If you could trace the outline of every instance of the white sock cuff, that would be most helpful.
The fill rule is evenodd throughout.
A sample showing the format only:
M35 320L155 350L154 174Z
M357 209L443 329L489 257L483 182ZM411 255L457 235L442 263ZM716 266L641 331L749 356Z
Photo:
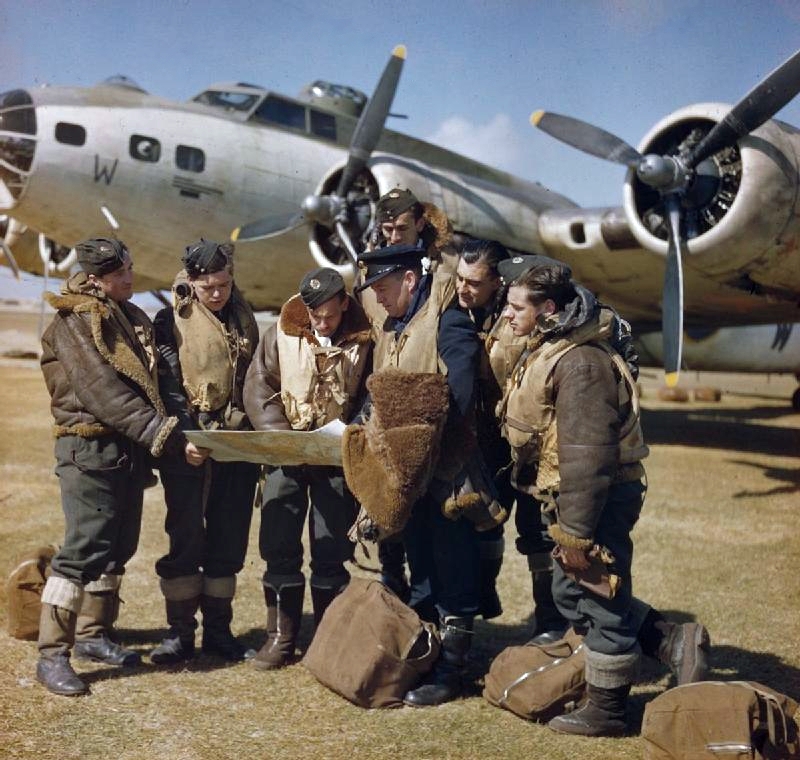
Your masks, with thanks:
M82 585L62 577L51 575L47 580L43 590L41 599L42 603L67 610L74 613L78 614L81 608L84 590Z

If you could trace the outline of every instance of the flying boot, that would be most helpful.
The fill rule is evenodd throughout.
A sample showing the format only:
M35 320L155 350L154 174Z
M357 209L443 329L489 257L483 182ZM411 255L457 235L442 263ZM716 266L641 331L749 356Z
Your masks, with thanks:
M74 650L76 658L125 667L141 665L141 657L138 652L124 648L114 641L114 625L118 617L120 601L119 592L122 576L117 574L102 574L99 579L85 585L81 608L77 619Z
M318 628L324 614L328 607L338 594L342 592L349 583L349 575L345 572L343 575L331 577L320 577L312 575L310 582L310 589L315 629Z
M213 654L232 662L250 659L255 656L255 651L244 646L233 636L230 627L233 615L232 605L236 586L236 576L230 576L219 578L210 578L206 576L203 580L203 591L200 601L203 625L202 648L203 653Z
M279 669L291 663L294 659L297 639L301 623L305 585L305 578L301 575L264 578L263 583L267 614L267 640L252 660L254 667L261 670Z
M193 658L195 653L195 633L197 626L196 613L199 607L203 581L201 573L169 579L161 578L159 583L165 599L166 613L169 630L168 634L150 654L151 662L158 664L175 664Z
M48 579L43 590L39 629L38 646L40 656L36 670L36 678L52 693L64 696L74 696L86 694L90 689L77 675L70 664L70 652L74 644L78 612L81 608L83 593L83 587L64 578L51 575Z
M406 693L403 700L404 704L417 707L438 705L456 699L463 694L463 677L473 634L473 617L447 617L441 621L441 646L439 658L431 671L425 678L420 686Z
M553 599L552 584L553 577L552 566L552 559L549 553L535 553L527 556L532 582L532 592L534 603L534 612L535 624L532 638L529 643L537 645L545 645L553 643L563 638L569 625L565 619L558 610Z
M559 733L587 736L618 736L624 734L627 728L626 715L627 700L631 687L637 676L640 657L640 647L636 646L632 651L619 655L611 655L595 652L586 648L586 665L587 699L583 706L573 711L551 719L548 724L551 729Z
M496 538L488 539L482 536L479 545L480 556L479 563L480 580L479 587L479 611L485 621L502 615L502 605L497 591L496 582L502 566L505 545L505 541L502 535Z
M681 685L704 680L709 672L708 660L710 649L710 637L706 628L697 622L678 624L666 621L658 611L650 608L639 631L638 638L644 654L653 658L670 668L675 676L677 685Z

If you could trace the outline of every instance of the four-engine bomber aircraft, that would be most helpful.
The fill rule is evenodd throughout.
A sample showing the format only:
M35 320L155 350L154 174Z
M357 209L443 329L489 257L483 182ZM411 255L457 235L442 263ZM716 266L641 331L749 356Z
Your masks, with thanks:
M681 109L655 125L636 150L609 133L574 119L538 111L532 118L536 126L588 153L629 166L622 207L585 209L550 190L423 141L385 129L406 51L401 45L393 53L371 99L354 89L317 81L293 99L246 83L214 85L184 104L149 95L130 80L118 76L92 88L46 87L0 94L0 213L6 213L3 232L7 256L24 225L40 232L39 254L66 269L73 244L89 236L114 234L128 243L135 255L139 289L169 288L184 244L196 238L226 239L235 229L237 280L255 308L275 308L295 289L302 274L315 265L333 265L350 272L352 255L364 246L373 227L376 198L393 187L406 187L445 210L458 236L498 239L514 252L544 252L571 264L577 279L615 307L641 332L664 328L664 367L673 378L680 364L682 325L705 327L798 321L800 294L798 130L771 117L800 90L800 52L791 57L733 107L706 103Z

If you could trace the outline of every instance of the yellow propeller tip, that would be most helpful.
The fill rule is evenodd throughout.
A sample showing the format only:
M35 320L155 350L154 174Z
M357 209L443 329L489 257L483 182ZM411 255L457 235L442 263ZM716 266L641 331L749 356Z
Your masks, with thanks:
M230 236L230 240L233 242L237 242L240 232L241 228L237 226L237 228L233 230Z
M534 126L538 126L539 122L546 112L543 110L537 110L532 113L530 117L530 123Z
M665 373L665 384L670 388L676 387L679 377L679 371L669 372Z
M407 52L406 46L401 44L396 46L393 50L392 55L399 58L405 60Z

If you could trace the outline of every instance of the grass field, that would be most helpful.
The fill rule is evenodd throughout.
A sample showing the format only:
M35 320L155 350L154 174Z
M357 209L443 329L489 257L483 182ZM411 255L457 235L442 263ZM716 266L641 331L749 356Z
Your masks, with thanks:
M36 644L11 639L5 632L5 592L0 597L0 754L4 758L113 760L213 760L238 758L370 758L527 758L640 758L643 750L638 728L644 704L670 684L662 667L647 667L631 701L632 735L621 739L584 739L560 736L489 705L480 695L481 679L492 656L509 644L526 641L531 614L530 583L524 560L515 553L511 526L500 584L505 613L493 622L478 622L471 672L475 680L471 696L437 708L366 711L351 705L319 685L300 664L272 673L258 672L246 664L228 666L203 655L184 667L157 668L148 663L128 671L76 662L76 668L91 685L91 696L71 699L53 696L35 682ZM713 676L722 679L754 679L800 698L800 539L797 528L800 503L800 415L789 413L786 401L794 386L793 381L730 377L721 404L671 404L655 400L656 377L644 381L644 429L653 453L648 461L649 495L636 534L635 584L637 594L676 619L700 619L710 628L713 644ZM20 552L38 544L61 541L63 526L53 465L47 395L35 362L0 361L0 402L8 420L0 440L0 575L6 578ZM159 486L148 490L140 551L131 563L122 590L121 635L126 644L146 654L165 632L163 607L153 566L165 547L162 492ZM262 566L253 540L244 571L240 574L234 628L252 646L261 646L264 612L260 584ZM301 646L309 642L311 616L307 599ZM254 514L252 539L259 522Z

